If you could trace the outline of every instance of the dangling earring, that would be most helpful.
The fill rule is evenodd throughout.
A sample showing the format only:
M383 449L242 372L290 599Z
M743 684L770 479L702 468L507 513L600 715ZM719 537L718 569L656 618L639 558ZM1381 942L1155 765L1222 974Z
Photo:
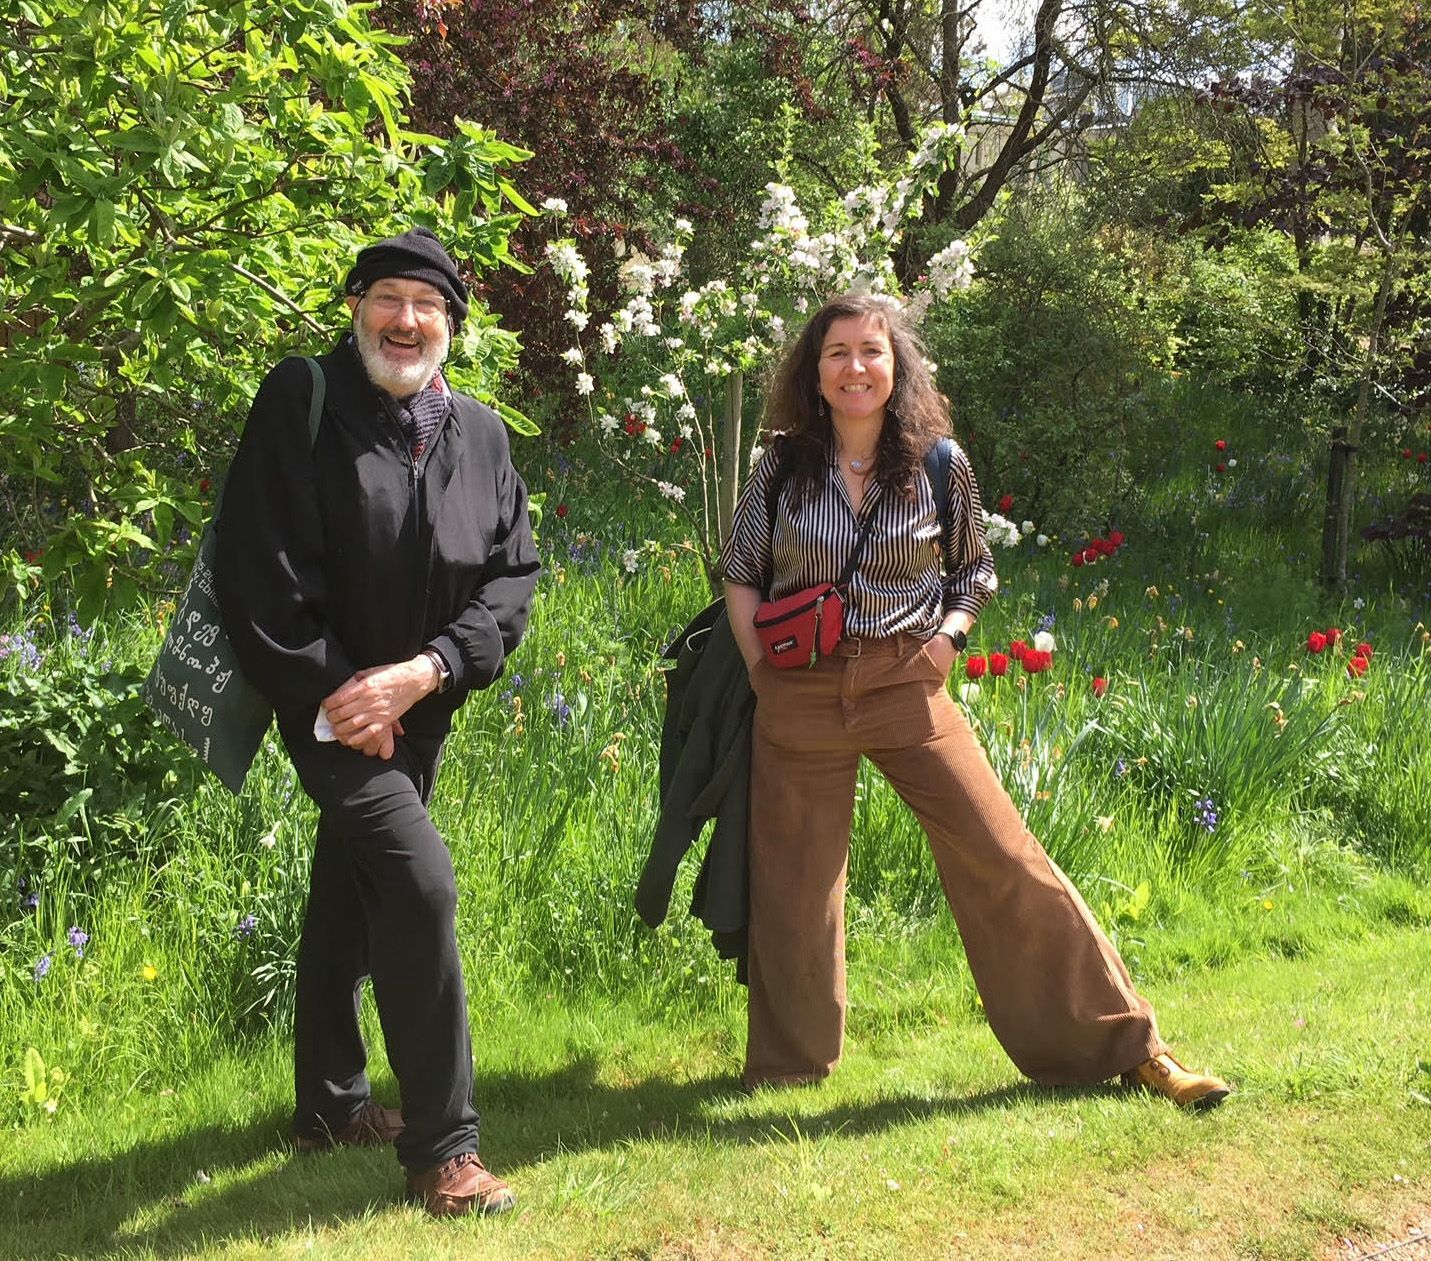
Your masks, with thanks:
M822 393L818 395L817 410L819 416L822 420L828 415L828 408L827 401Z

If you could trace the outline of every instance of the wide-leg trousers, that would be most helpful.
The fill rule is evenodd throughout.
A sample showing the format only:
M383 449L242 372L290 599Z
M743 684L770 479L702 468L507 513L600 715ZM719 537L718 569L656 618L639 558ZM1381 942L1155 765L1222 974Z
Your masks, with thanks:
M316 1137L343 1129L369 1099L366 1048L358 1025L362 985L370 978L388 1055L399 1086L405 1128L396 1145L399 1161L410 1170L423 1170L478 1147L479 1117L472 1103L472 1059L464 982L455 931L457 892L451 857L427 810L444 744L440 737L399 736L391 760L369 758L336 742L317 742L305 722L283 720L279 728L303 786L320 810L307 905L298 956L295 1013L295 1134Z
M748 1031L744 1084L812 1082L828 1075L841 1056L845 1020L844 893L857 769L863 754L882 772L923 826L992 1031L1019 1070L1044 1085L1091 1083L1114 1077L1164 1050L1150 1005L1137 993L1118 953L1099 928L1080 895L1031 834L948 691L940 668L916 637L901 635L879 640L846 641L812 668L776 669L762 660L751 674L757 698L753 737L749 843L750 887Z

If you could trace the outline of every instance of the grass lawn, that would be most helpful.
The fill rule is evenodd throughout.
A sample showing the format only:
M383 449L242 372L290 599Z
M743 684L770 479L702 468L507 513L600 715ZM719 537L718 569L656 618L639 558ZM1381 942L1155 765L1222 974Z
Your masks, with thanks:
M289 1084L286 1047L276 1039L186 1082L146 1083L123 1097L62 1111L52 1122L0 1135L0 1257L682 1258L835 1257L1301 1258L1357 1255L1341 1241L1397 1238L1431 1214L1431 939L1423 928L1383 927L1363 941L1294 958L1254 958L1148 985L1166 1038L1191 1061L1228 1075L1238 1092L1217 1112L1194 1116L1115 1086L1054 1092L1020 1081L961 989L931 986L927 1004L914 1001L930 962L929 944L891 944L852 962L853 1007L846 1061L820 1088L744 1095L735 1085L741 1044L740 996L727 988L704 1016L671 1019L633 1006L580 1010L551 1001L474 1012L478 1102L485 1114L484 1156L520 1193L518 1211L501 1220L437 1223L398 1203L399 1171L388 1151L297 1157L283 1150ZM393 1102L392 1078L378 1069L378 1096Z

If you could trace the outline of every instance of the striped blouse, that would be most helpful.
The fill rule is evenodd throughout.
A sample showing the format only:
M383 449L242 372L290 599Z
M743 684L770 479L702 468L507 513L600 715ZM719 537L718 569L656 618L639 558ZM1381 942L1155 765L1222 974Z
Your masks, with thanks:
M796 506L792 480L780 490L772 539L765 497L778 463L774 447L766 451L741 494L719 564L727 582L762 588L767 572L772 574L770 598L777 599L817 583L837 581L854 546L865 515L876 515L850 585L845 610L845 634L860 637L887 637L903 631L924 637L932 634L948 611L959 610L976 617L998 588L992 555L985 541L981 500L968 457L956 442L950 463L950 529L940 548L939 512L926 474L919 470L912 500L869 484L857 519L832 455L823 485L812 500Z

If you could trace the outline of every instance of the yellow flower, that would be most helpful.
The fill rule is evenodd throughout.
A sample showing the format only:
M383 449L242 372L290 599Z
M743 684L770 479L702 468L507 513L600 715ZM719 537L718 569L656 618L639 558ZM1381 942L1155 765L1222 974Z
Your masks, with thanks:
M1267 911L1273 910L1274 906L1273 900L1265 899L1262 903L1262 908Z
M1108 615L1105 619L1107 626L1111 629L1117 629L1120 625L1116 616Z
M1159 594L1158 587L1151 585L1145 589L1145 596L1154 599L1158 598Z
M1081 612L1083 608L1083 603L1081 599L1077 597L1075 597L1072 603L1075 612Z
M147 982L151 982L157 979L158 973L157 967L150 963L145 963L140 970L140 974L142 979Z
M1239 639L1234 641L1231 651L1235 654L1243 652L1245 649L1245 643Z
M1105 833L1111 831L1115 820L1113 815L1095 817L1095 823Z
M1098 595L1090 595L1087 600L1086 607L1089 611L1095 610L1098 604Z

